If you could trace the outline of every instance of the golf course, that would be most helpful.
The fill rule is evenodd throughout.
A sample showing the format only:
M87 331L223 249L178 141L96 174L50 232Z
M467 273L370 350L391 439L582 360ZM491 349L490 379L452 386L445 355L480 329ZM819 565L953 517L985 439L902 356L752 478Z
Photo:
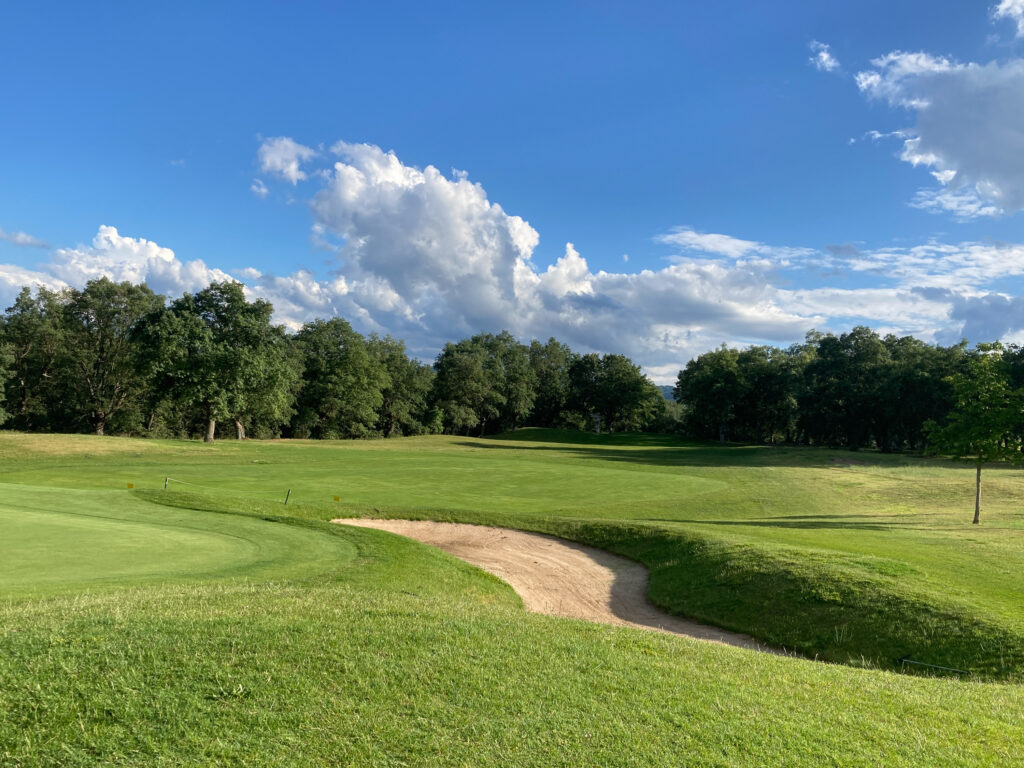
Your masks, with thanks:
M1014 765L1024 736L1024 521L1020 508L1024 476L1010 469L986 471L982 526L971 526L973 468L912 457L815 449L693 444L655 435L594 435L533 429L483 439L443 436L368 441L172 441L0 433L0 763L7 765L664 765ZM622 554L650 568L649 598L671 613L745 634L795 655L775 655L655 632L529 613L508 584L441 551L394 534L327 522L340 517L398 518L484 524L545 533Z

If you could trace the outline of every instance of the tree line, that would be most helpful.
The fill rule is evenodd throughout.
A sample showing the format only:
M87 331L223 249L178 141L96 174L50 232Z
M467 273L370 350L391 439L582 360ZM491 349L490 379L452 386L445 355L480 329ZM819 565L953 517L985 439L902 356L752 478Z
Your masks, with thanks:
M286 437L323 439L426 434L491 434L523 426L630 431L673 431L692 438L755 443L788 443L897 451L929 449L964 456L1017 461L1024 431L1024 348L995 345L931 345L911 337L883 336L864 326L839 335L810 332L803 343L784 348L760 346L739 350L723 346L692 359L679 374L671 403L626 355L579 354L555 338L523 344L508 332L480 334L445 345L431 366L410 357L401 339L357 333L343 318L311 320L294 333L272 323L272 304L246 298L242 284L222 281L172 300L139 285L101 278L75 290L23 289L0 319L0 424L25 431L109 433L171 437Z
M760 443L784 442L858 449L875 448L882 451L923 450L936 441L939 427L948 423L964 407L966 386L983 375L1008 392L1024 388L1024 349L987 343L970 350L964 342L949 346L931 345L912 337L881 336L867 327L859 326L839 335L810 332L803 343L784 348L758 346L740 350L723 347L696 357L679 374L673 395L683 406L683 428L693 436L708 439ZM1013 443L1012 433L1024 434L1024 424L1007 416L1005 443ZM977 394L986 407L991 404L986 393Z
M315 319L293 333L272 322L273 306L265 300L248 300L240 283L218 282L170 301L143 285L99 279L90 281L81 289L24 288L0 320L0 421L8 428L30 431L186 437L244 437L347 438L435 433L486 434L524 426L666 431L673 426L675 407L629 358L622 355L578 354L557 340L524 344L507 332L485 333L445 345L432 366L410 358L402 341L388 336L362 336L343 318Z

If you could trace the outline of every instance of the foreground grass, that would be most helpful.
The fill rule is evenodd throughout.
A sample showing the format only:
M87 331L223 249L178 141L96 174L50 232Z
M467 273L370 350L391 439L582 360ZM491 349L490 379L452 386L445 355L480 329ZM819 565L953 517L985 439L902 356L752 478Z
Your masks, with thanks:
M564 435L532 434L547 441L441 439L331 444L190 444L53 436L0 435L0 766L178 765L570 766L593 765L812 766L1022 765L1024 687L953 679L930 679L761 654L653 633L526 614L507 585L432 548L378 531L331 525L323 519L352 512L488 521L546 530L615 549L652 565L652 595L684 613L718 612L723 624L754 623L763 635L811 633L818 623L845 622L849 636L810 635L806 643L849 662L858 648L893 654L884 643L920 641L933 654L978 644L971 661L984 675L1014 679L1018 666L988 667L995 642L1012 648L1021 621L1014 512L1017 475L995 478L988 528L971 530L958 506L957 469L872 456L876 464L834 464L834 454L718 449L631 438L571 444ZM970 595L948 590L966 563L949 553L973 543L977 577ZM186 492L161 490L166 475L197 484ZM831 527L853 515L880 528ZM891 492L898 486L906 509L893 518ZM836 500L855 479L861 492ZM791 527L793 513L816 524Z
M499 583L429 549L382 533L338 528L340 540L352 539L360 554L343 568L299 581L230 581L98 590L90 594L19 600L0 606L0 763L16 766L177 765L571 766L598 765L809 766L1017 765L1024 691L1017 687L922 679L783 658L652 633L525 614ZM333 535L317 528L304 528L309 537ZM269 524L272 538L289 524Z

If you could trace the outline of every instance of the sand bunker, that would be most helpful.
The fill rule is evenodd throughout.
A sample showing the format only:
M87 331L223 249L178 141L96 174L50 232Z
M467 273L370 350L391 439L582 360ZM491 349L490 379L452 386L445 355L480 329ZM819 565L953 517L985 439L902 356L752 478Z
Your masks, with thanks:
M526 608L536 612L609 624L644 628L757 650L772 651L751 637L690 621L664 612L650 603L647 594L647 569L640 564L609 552L550 536L494 527L426 521L367 519L336 519L331 522L378 529L405 536L439 548L503 579L520 595Z

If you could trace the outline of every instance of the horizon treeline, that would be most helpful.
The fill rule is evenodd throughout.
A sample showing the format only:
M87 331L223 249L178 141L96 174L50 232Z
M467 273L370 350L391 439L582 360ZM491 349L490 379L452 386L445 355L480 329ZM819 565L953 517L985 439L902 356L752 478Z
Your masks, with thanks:
M739 350L722 347L704 354L689 362L679 375L674 391L675 398L684 405L683 430L692 437L753 443L783 442L859 449L873 447L885 452L928 449L928 433L936 425L946 424L957 403L954 380L972 376L979 358L995 355L993 372L1011 392L1024 389L1024 350L1017 345L981 344L969 350L965 341L949 346L931 345L913 337L881 336L870 328L858 326L840 335L809 332L804 342L784 349L762 346ZM1024 413L1015 429L1018 434L1024 432Z
M977 355L993 353L989 344L970 351L965 342L946 347L857 327L840 335L811 331L803 342L786 348L759 346L739 350L723 346L692 359L679 374L671 401L624 354L580 354L553 338L523 344L505 330L447 343L430 366L410 357L400 339L358 333L343 318L315 319L293 333L271 322L273 306L265 300L248 301L239 282L213 282L206 289L171 300L140 285L101 278L80 289L24 289L0 318L0 424L7 428L36 432L73 432L183 438L280 437L324 439L429 434L490 434L526 426L612 431L674 432L691 438L752 443L787 443L891 451L925 449L928 422L945 423L954 405L952 377L966 375ZM1014 391L1024 387L1024 348L996 346L1000 374Z
M6 428L37 432L82 432L214 440L219 437L352 438L440 433L484 435L524 426L669 431L677 422L678 405L667 401L636 364L621 354L579 354L555 339L522 344L508 332L483 333L446 345L431 366L410 358L401 339L373 334L364 338L343 318L315 319L293 333L271 322L273 306L265 300L248 301L239 282L213 282L205 289L170 300L141 285L100 278L79 289L24 288L0 320L0 422Z

